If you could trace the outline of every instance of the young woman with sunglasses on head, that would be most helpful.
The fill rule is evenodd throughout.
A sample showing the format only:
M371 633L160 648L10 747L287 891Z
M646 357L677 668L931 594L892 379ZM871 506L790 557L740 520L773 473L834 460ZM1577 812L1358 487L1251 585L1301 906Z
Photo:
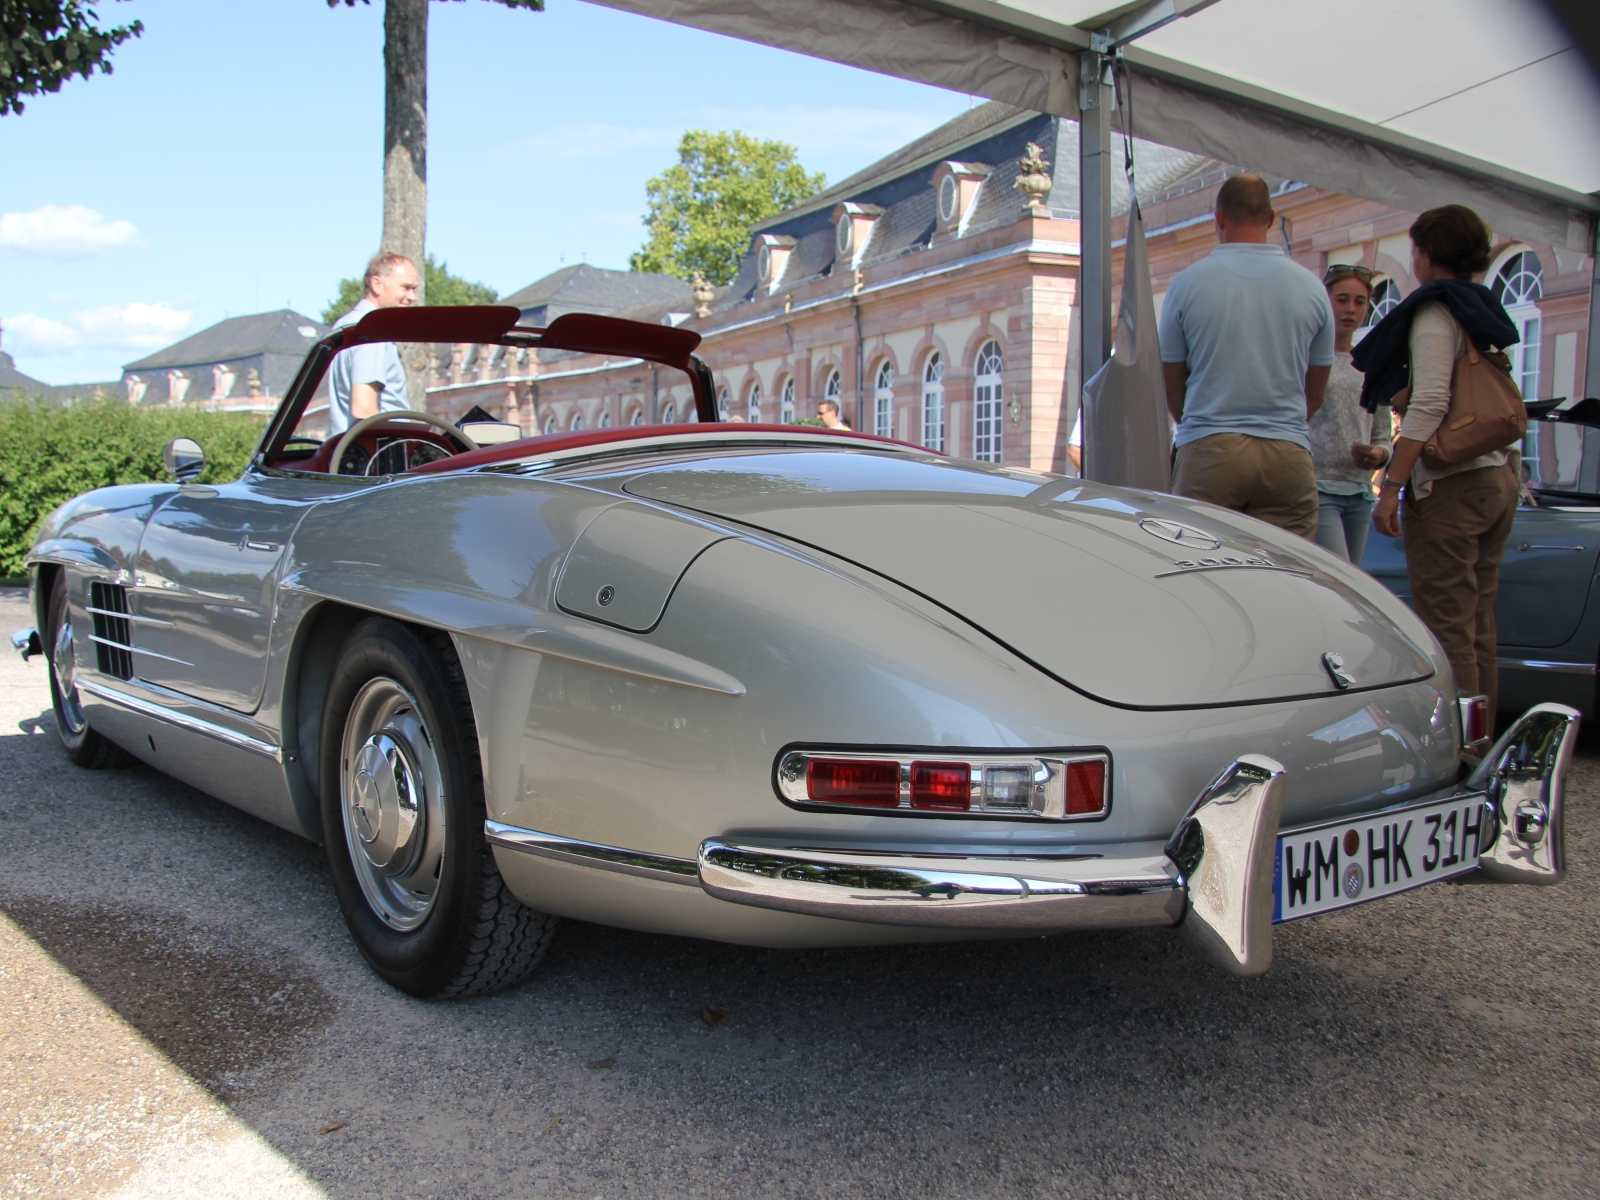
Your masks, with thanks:
M1372 482L1373 473L1388 462L1392 422L1387 405L1368 413L1359 403L1364 376L1351 365L1352 337L1370 312L1372 271L1362 266L1334 264L1323 278L1335 319L1335 360L1330 374L1324 404L1309 421L1310 445L1317 482L1319 509L1315 541L1331 552L1359 565L1364 550L1376 497Z

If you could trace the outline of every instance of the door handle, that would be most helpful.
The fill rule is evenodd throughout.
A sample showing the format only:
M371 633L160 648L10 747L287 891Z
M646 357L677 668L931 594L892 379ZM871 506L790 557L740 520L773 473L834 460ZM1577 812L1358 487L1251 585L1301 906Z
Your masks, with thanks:
M252 539L247 535L240 538L239 548L242 552L246 550L260 552L276 552L281 549L282 544Z

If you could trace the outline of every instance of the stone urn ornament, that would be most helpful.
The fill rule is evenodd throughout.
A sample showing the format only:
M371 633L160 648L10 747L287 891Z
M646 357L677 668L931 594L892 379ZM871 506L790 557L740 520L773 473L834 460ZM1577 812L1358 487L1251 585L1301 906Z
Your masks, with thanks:
M710 305L715 296L714 289L701 272L697 271L694 276L693 289L693 296L696 302L696 316L702 318L707 317L711 314Z
M1054 185L1050 171L1051 163L1043 158L1042 149L1036 144L1029 142L1026 147L1027 153L1018 163L1019 173L1014 185L1024 198L1026 215L1037 217L1051 217L1051 212L1045 200Z

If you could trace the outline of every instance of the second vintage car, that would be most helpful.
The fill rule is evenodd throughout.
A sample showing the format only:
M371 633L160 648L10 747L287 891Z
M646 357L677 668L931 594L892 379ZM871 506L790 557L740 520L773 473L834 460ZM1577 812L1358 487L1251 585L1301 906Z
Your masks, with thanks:
M856 433L716 423L715 393L692 331L572 314L543 329L519 327L515 308L381 310L317 343L239 481L198 485L199 446L170 447L174 482L105 488L67 503L44 523L29 559L38 627L18 640L47 657L57 726L66 754L86 768L137 758L323 846L354 942L380 976L418 996L460 995L512 984L534 968L558 916L761 946L825 946L1170 926L1206 959L1241 975L1269 968L1274 925L1475 871L1498 880L1552 884L1564 874L1562 791L1578 714L1557 704L1534 707L1490 747L1484 699L1458 696L1440 647L1403 603L1361 571L1269 525L1203 503L950 458ZM372 341L461 342L640 359L687 375L700 421L476 444L474 432L426 413L382 413L326 439L307 408L338 351Z

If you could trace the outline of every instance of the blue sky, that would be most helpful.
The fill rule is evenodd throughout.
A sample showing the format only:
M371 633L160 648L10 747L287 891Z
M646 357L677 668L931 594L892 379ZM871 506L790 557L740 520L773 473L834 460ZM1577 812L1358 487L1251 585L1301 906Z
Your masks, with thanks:
M324 0L100 0L104 23L145 22L145 34L116 51L114 75L74 81L0 123L0 342L23 371L52 384L116 378L123 364L227 316L288 306L314 317L376 247L381 224L382 4L330 11ZM677 140L687 128L735 128L797 144L804 164L836 181L968 107L970 98L568 0L549 0L542 15L470 0L430 5L429 249L458 273L508 294L568 262L622 267L641 242L646 180L674 161Z

